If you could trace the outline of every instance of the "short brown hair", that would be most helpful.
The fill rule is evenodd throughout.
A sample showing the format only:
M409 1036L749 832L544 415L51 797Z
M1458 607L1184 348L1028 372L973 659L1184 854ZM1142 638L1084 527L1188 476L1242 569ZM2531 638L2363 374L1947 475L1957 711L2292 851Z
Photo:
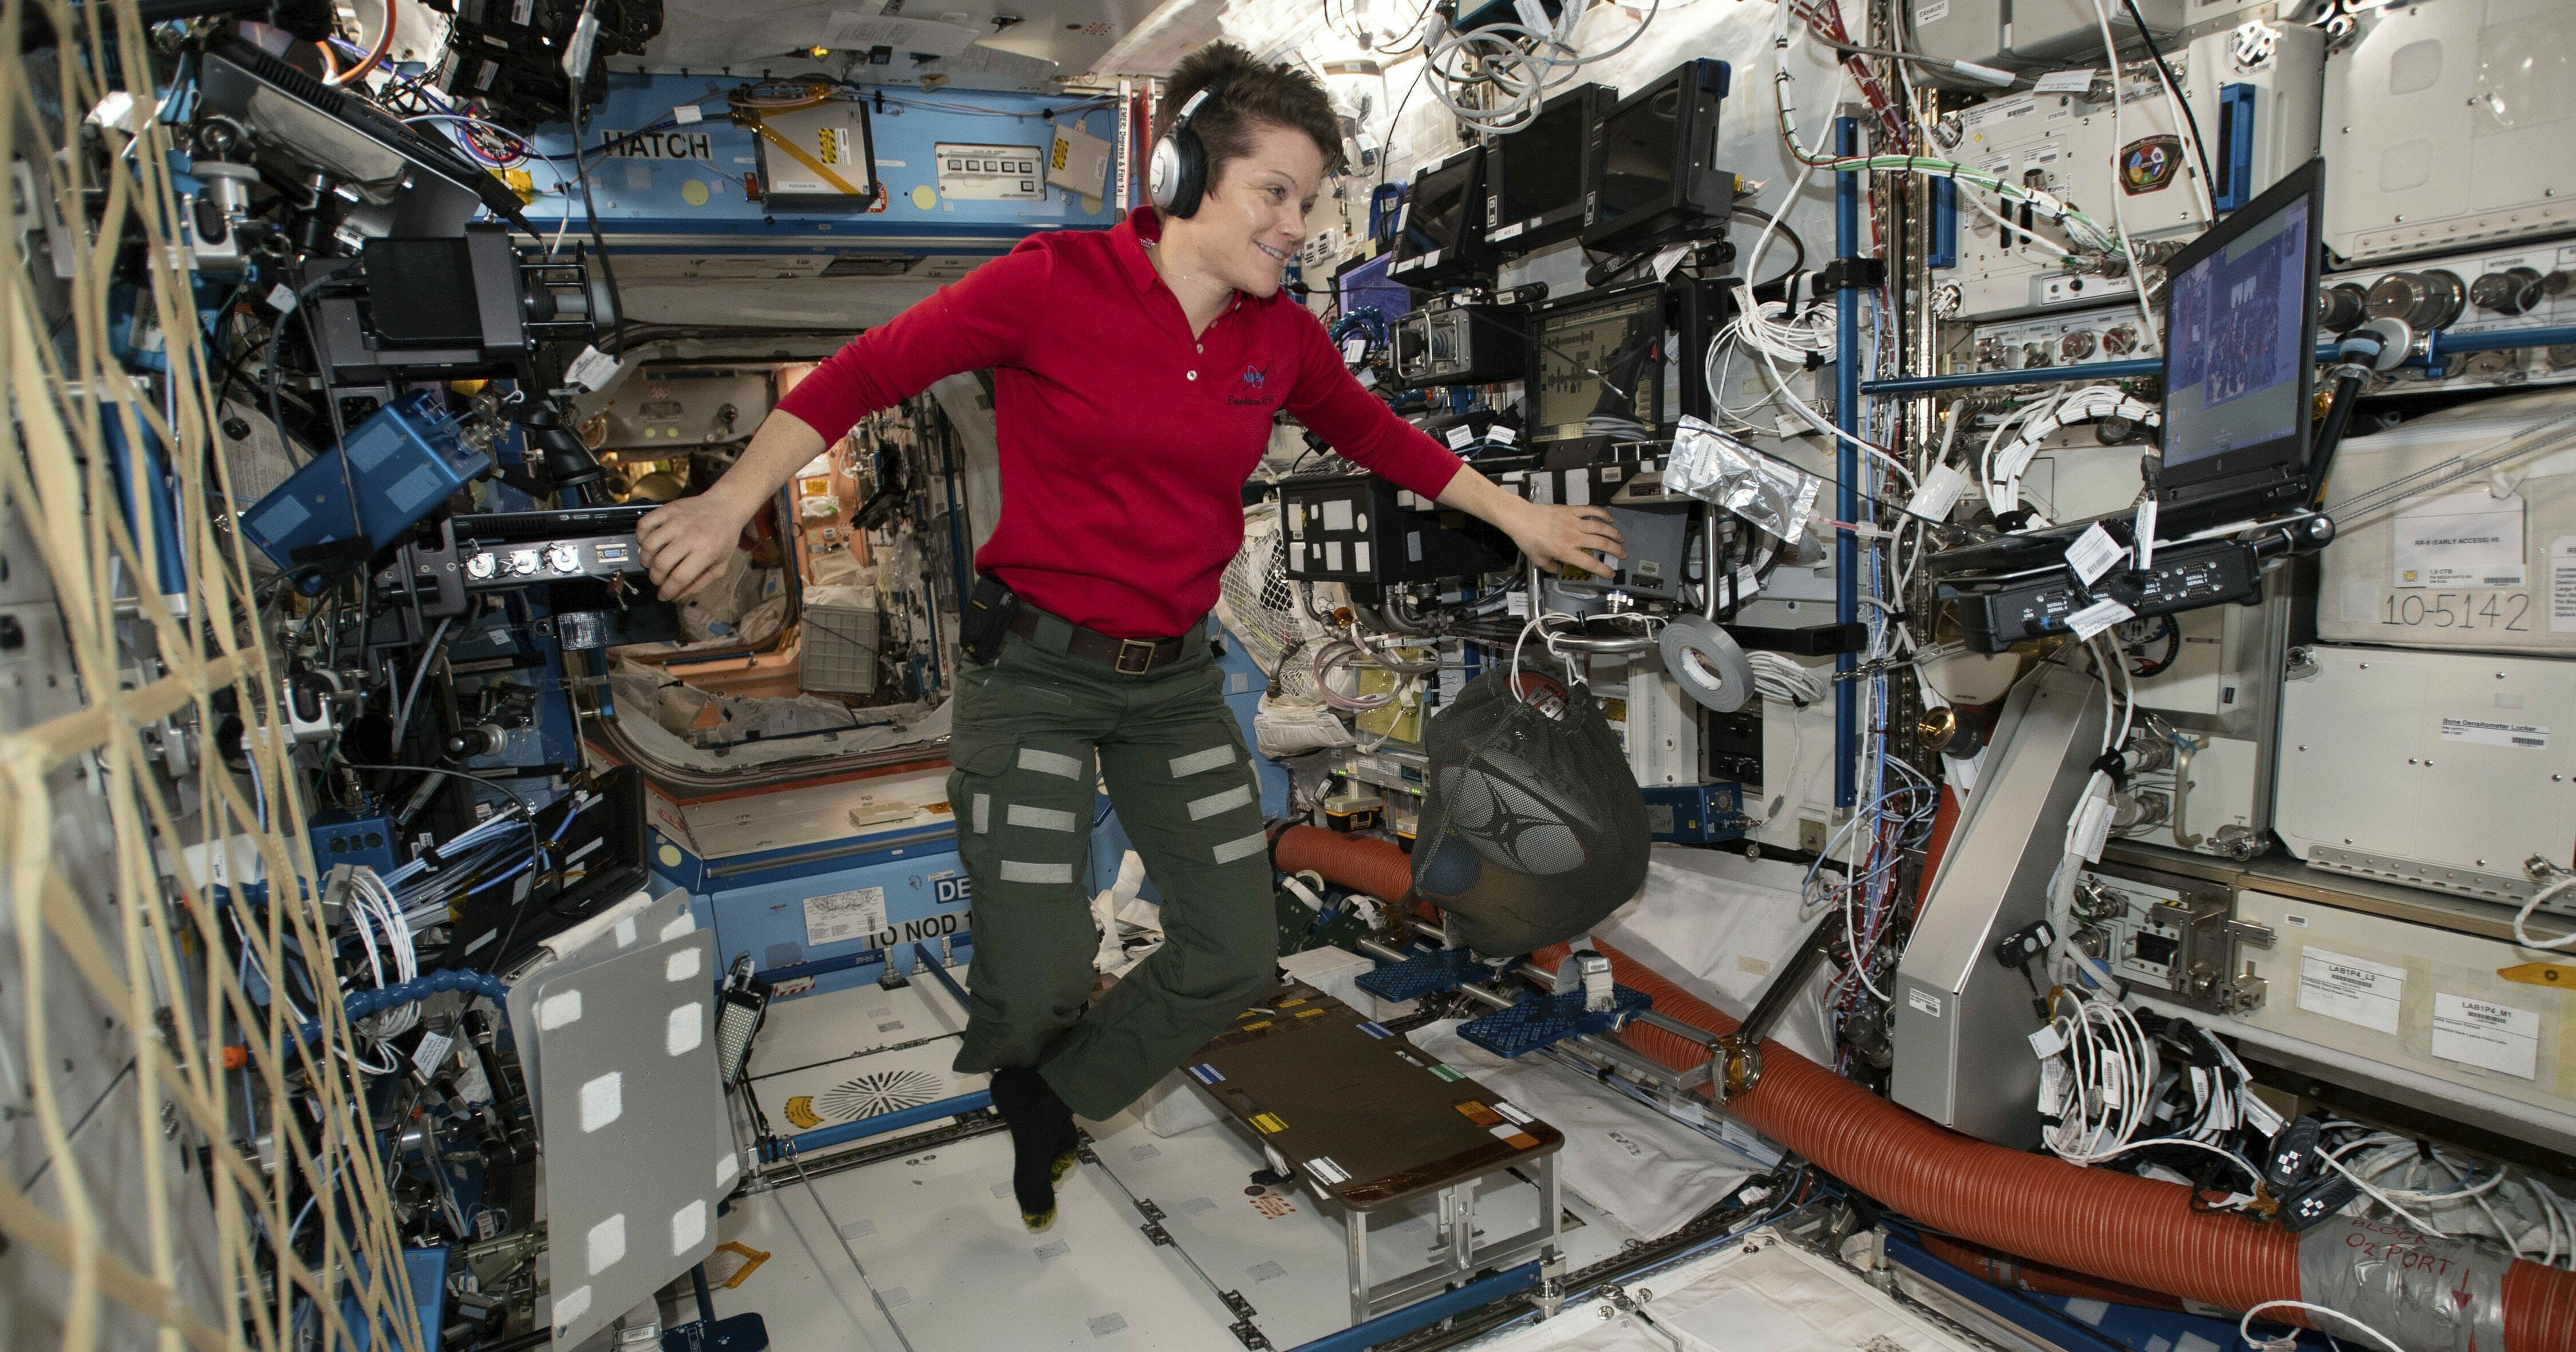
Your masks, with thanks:
M1227 83L1222 95L1203 105L1190 124L1207 152L1211 187L1221 176L1226 162L1250 154L1255 127L1268 124L1306 133L1322 153L1327 174L1337 171L1343 164L1341 125L1326 91L1310 73L1296 69L1261 65L1240 45L1220 41L1195 51L1180 62L1170 76L1154 123L1156 138L1167 135L1182 106L1194 94L1222 77Z

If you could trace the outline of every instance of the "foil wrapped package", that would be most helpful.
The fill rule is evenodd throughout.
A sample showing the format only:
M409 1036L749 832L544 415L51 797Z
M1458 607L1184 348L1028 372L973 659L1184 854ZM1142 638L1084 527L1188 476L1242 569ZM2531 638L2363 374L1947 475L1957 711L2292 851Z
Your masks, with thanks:
M1759 450L1697 418L1682 418L1664 474L1664 487L1714 504L1786 542L1796 542L1811 523L1822 482L1817 476Z

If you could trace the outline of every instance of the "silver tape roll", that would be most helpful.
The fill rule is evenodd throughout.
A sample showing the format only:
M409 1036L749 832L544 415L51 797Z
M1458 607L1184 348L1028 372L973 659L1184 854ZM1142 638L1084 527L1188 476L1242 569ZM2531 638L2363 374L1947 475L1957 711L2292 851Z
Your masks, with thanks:
M1744 706L1755 692L1754 678L1749 661L1736 641L1714 622L1699 616L1682 616L1665 623L1658 643L1666 670L1691 699L1716 712L1732 712Z

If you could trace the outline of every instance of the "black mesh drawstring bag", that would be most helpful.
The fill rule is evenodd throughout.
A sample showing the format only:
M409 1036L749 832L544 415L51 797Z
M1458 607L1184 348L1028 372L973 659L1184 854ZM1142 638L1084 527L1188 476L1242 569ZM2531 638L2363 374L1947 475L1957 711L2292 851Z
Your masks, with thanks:
M1449 912L1452 934L1481 955L1517 955L1577 937L1635 895L1647 873L1651 842L1644 804L1619 743L1593 694L1578 684L1564 694L1561 718L1517 698L1508 672L1496 670L1470 683L1456 702L1432 718L1427 735L1430 775L1412 863L1416 893ZM1524 690L1540 683L1524 676Z

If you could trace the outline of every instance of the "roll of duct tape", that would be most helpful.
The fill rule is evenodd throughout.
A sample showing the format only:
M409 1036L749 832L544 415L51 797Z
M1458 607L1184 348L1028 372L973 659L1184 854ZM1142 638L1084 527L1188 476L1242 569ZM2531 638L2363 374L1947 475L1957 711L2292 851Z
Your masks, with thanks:
M1680 616L1664 625L1658 644L1666 669L1683 691L1696 702L1717 712L1732 712L1742 707L1756 690L1750 663L1738 643L1713 621L1697 616Z

